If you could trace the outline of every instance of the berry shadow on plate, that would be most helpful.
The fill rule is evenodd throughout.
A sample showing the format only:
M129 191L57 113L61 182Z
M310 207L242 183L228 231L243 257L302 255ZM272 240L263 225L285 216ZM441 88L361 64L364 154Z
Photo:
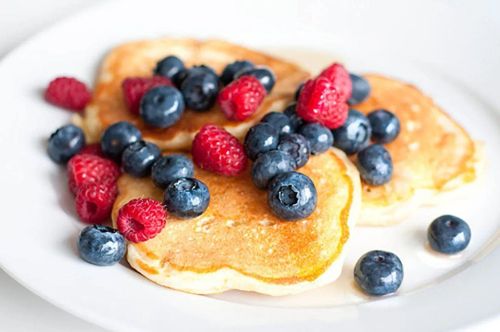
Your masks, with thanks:
M72 233L67 236L69 237L64 238L61 244L63 248L60 248L67 252L68 248L71 251L69 251L74 257L74 259L81 261L81 259L79 255L79 251L77 245L78 238L80 233L79 230L75 229L76 230Z
M66 176L64 170L64 166L61 166L50 171L48 178L57 196L57 204L67 216L73 220L78 220L74 204L74 200L71 196L68 186Z
M74 203L74 199L71 194L68 187L68 183L66 173L66 165L59 165L59 166L51 168L47 177L48 178L54 193L57 195L57 204L61 209L70 219L74 221L78 221L78 219ZM46 154L47 148L47 137L43 137L39 140L39 144L43 153ZM46 158L53 166L54 164L49 160L51 159Z

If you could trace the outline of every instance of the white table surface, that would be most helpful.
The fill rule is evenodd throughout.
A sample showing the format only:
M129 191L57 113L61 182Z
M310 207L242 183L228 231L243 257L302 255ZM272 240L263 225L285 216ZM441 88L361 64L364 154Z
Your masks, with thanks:
M105 330L82 320L56 307L35 295L28 290L24 288L0 269L0 331L11 332L29 331L46 332L50 331L93 332L104 332ZM0 58L25 40L30 36L58 20L97 3L100 0L38 0L34 1L0 0ZM500 331L500 318L484 321L479 325L462 330L464 331Z

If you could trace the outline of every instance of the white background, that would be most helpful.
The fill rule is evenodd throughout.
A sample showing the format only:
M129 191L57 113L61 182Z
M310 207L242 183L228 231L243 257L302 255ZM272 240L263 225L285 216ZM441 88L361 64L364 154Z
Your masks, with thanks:
M105 330L88 323L65 312L48 303L24 288L0 269L0 332L25 332L29 331L46 332L62 331L75 332L104 332ZM95 0L38 0L34 1L0 0L0 60L5 54L25 40L31 35L60 19L94 4L99 2Z
M83 321L51 305L25 289L10 277L0 270L0 330L8 332L13 331L68 331L77 332L81 331L96 332L104 330ZM61 18L77 12L98 2L98 0L42 0L32 1L0 0L0 58L31 35ZM499 328L499 320L487 322L471 330L494 330Z

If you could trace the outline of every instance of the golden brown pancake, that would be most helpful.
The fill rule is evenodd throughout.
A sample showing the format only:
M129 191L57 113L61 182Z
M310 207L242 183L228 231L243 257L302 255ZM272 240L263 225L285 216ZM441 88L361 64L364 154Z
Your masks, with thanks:
M366 75L372 89L368 99L354 108L366 114L376 109L383 108L395 113L401 122L401 131L396 140L386 146L390 153L394 164L394 172L391 181L384 185L375 187L362 183L362 211L358 225L384 225L400 222L408 215L413 212L415 207L426 201L436 193L447 191L474 180L476 176L477 157L474 143L467 132L429 98L414 86L392 79L377 75Z
M210 123L220 124L241 139L249 128L269 111L282 111L290 100L298 84L308 77L308 73L296 65L228 42L213 40L205 41L165 38L161 39L127 43L112 50L104 60L99 73L92 101L86 110L82 125L90 142L98 140L104 128L117 121L126 120L133 122L142 130L145 139L155 143L165 150L188 150L194 135L203 124ZM358 225L386 225L400 222L420 205L438 193L459 187L475 179L478 159L474 142L458 124L415 87L396 80L376 75L366 75L372 87L370 98L354 108L366 113L378 108L385 108L397 114L401 122L401 135L392 143L387 145L394 162L394 177L388 184L378 187L374 187L363 184L363 208ZM217 107L205 113L200 113L188 110L177 124L167 129L153 129L144 125L140 118L129 113L123 100L121 85L123 79L130 76L150 76L157 61L169 54L175 54L185 61L186 65L206 64L221 72L224 66L236 60L247 59L259 65L266 65L273 69L277 77L276 86L255 115L245 122L233 122L226 119Z
M300 171L310 177L315 184L318 194L318 204L316 210L307 218L293 222L282 221L274 215L268 206L266 191L257 189L252 183L249 172L237 177L223 177L196 168L195 176L208 186L211 197L209 207L203 215L193 219L179 219L173 216L168 216L166 226L159 235L149 241L137 244L129 243L127 258L132 267L148 278L162 285L189 292L204 294L221 292L230 289L246 290L273 295L282 295L296 293L334 281L338 276L342 267L344 248L360 206L360 192L359 175L356 169L341 151L332 149L321 155L313 157ZM155 187L149 178L140 179L125 175L119 179L119 195L115 203L112 216L114 221L121 206L136 197L149 197L163 201L163 191Z
M86 108L83 120L81 124L89 141L98 141L103 130L111 124L123 120L132 122L140 128L145 139L155 143L164 150L188 150L195 134L204 124L209 123L220 125L239 138L243 138L247 130L267 113L274 110L281 111L291 99L298 85L310 75L297 65L274 57L227 42L216 40L201 41L192 39L179 39L165 38L127 43L113 49L105 58L99 72L91 104ZM165 129L157 129L146 126L140 118L130 113L127 108L123 98L121 86L123 80L128 77L141 76L151 76L156 63L167 55L176 55L183 60L187 67L203 64L209 65L220 74L226 65L236 60L251 60L254 64L268 66L275 73L277 80L276 85L255 114L244 122L228 121L217 106L206 112L198 112L187 110L179 121L172 127Z

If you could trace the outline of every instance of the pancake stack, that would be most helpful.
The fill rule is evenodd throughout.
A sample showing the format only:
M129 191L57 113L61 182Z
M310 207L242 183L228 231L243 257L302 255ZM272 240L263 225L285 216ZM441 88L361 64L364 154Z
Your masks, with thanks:
M392 79L376 75L366 75L372 89L370 97L355 108L366 113L383 107L396 114L401 122L401 132L398 138L387 146L394 162L394 175L389 183L376 187L361 183L357 169L342 151L332 148L326 153L312 157L300 171L312 179L318 191L318 206L308 218L294 222L283 221L274 216L267 205L265 192L254 187L249 172L236 177L223 177L196 168L195 176L207 185L211 194L211 202L205 214L192 219L178 219L169 215L165 228L154 238L142 243L129 243L127 258L131 266L146 277L159 284L192 293L209 294L234 289L277 295L293 294L333 282L340 274L351 231L356 222L361 225L386 225L399 222L432 195L458 187L475 179L477 159L474 142L461 127L415 87ZM132 122L142 131L144 139L157 144L165 153L189 150L194 136L205 123L212 123L223 127L241 140L249 129L270 111L282 111L292 100L297 86L311 75L295 64L227 42L214 40L165 39L126 43L111 51L102 63L92 101L79 121L90 141L98 141L104 129L111 124L123 120ZM226 65L236 60L246 60L271 68L277 78L276 85L255 114L243 122L228 121L217 107L202 113L187 110L179 122L166 129L148 128L139 117L127 111L120 84L127 77L151 75L156 62L168 55L176 55L189 66L206 64L220 73ZM113 222L120 208L134 197L149 197L162 201L162 193L149 178L135 178L123 174L118 183L119 194L113 210Z

